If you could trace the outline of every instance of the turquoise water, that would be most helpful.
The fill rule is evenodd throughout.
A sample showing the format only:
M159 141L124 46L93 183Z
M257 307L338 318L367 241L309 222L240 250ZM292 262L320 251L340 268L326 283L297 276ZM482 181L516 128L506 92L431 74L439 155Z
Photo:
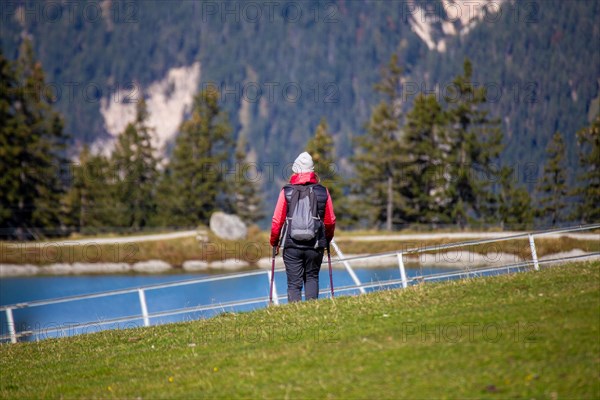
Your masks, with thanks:
M25 339L31 340L85 333L108 329L119 329L143 326L142 318L126 322L109 322L113 319L141 315L138 292L114 296L73 301L64 303L13 309L13 315L17 331L42 330L41 334ZM215 310L190 312L173 316L150 318L150 324L156 324L206 318L224 311L245 311L265 306L269 288L269 282L266 273L254 276L145 291L148 310L150 314L169 310L255 298L264 298L265 302L233 308L219 308ZM0 305L5 305L122 289L186 280L198 279L209 275L203 274L169 274L162 275L57 276L16 277L0 279ZM354 269L362 283L384 281L401 278L397 267L372 269ZM335 269L333 273L334 287L340 288L354 284L346 270ZM408 278L416 276L447 272L451 269L427 268L407 269ZM276 277L276 288L280 296L287 294L285 272L277 272ZM320 288L329 291L328 268L322 268L320 276ZM0 335L8 334L7 318L5 312L0 312ZM335 293L339 295L357 294L358 290ZM94 323L87 327L80 327L85 323Z

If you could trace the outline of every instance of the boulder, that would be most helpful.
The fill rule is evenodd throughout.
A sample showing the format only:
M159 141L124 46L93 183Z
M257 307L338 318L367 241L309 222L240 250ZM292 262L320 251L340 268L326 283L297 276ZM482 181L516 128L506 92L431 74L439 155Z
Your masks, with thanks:
M124 273L131 271L131 266L126 263L74 263L72 266L72 273L79 274L101 274Z
M133 271L137 272L146 273L162 273L171 270L171 265L161 260L151 260L135 263L132 267Z
M210 268L216 270L222 270L233 271L246 268L249 266L249 263L243 260L237 259L225 259L227 260L215 261L211 262L209 265Z
M24 265L6 264L0 264L0 277L25 276L35 275L39 273L39 267L32 265L28 264Z
M208 262L200 260L188 260L184 262L182 266L184 270L190 272L207 271L209 267L209 266Z
M41 268L40 269L40 273L42 274L65 275L67 275L73 273L73 269L71 264L63 263L54 263Z
M230 240L237 240L244 239L247 234L247 228L243 221L236 215L227 214L223 212L214 212L210 219L209 225L212 232L221 239Z

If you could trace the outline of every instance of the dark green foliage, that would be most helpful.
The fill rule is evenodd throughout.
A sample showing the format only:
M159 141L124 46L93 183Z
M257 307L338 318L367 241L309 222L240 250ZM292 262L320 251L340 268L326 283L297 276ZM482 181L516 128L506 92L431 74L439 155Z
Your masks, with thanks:
M241 135L238 140L235 156L235 174L231 175L230 183L233 187L234 203L234 212L247 224L256 223L262 219L265 215L263 204L263 189L261 184L262 180L257 164L249 159L249 147L246 142L245 136Z
M43 234L55 234L61 227L61 211L60 198L65 189L60 175L67 165L63 155L64 145L67 138L63 130L63 121L59 114L54 111L46 98L39 91L45 84L44 72L40 63L35 59L31 43L26 39L22 45L16 62L9 62L0 52L0 65L2 78L0 98L0 173L0 236L22 239L36 237Z
M500 186L498 198L497 219L503 229L530 229L533 223L534 213L529 192L523 187L518 185L518 176L515 176L515 171L511 168L505 167L500 170Z
M113 231L118 227L121 215L118 213L120 202L117 196L117 177L109 159L101 155L92 154L88 146L84 146L79 155L79 162L72 167L71 184L64 201L66 208L68 225L83 233L95 233L105 231Z
M495 223L501 213L504 219L520 207L519 216L530 222L524 215L529 212L526 193L516 191L503 179L500 191L496 186L501 177L499 162L502 147L502 133L498 122L490 117L486 105L486 89L473 86L472 75L472 66L469 60L465 60L463 74L456 77L446 99L445 110L433 95L416 97L413 106L402 122L397 106L401 98L393 89L399 85L402 70L396 66L397 59L393 57L390 66L384 72L384 79L376 88L387 96L388 100L374 109L367 128L367 134L359 139L359 147L354 158L362 209L373 222L388 221L387 228L391 227L388 216L393 215L396 221L426 224L455 223L462 228L471 223Z
M312 157L313 161L315 164L315 171L320 178L322 183L328 187L332 186L331 183L337 176L333 176L336 172L337 167L335 160L334 142L325 118L322 118L316 128L313 136L307 143L305 149ZM330 193L333 190L339 193L340 191L336 189L330 189Z
M231 209L230 199L232 191L230 183L226 181L225 176L229 168L227 164L233 151L230 126L227 115L219 106L219 94L213 90L205 90L197 94L194 98L192 113L181 125L169 167L167 186L171 197L170 209L168 213L172 218L173 224L188 225L208 224L211 213L219 209L226 211Z
M328 190L334 204L334 211L336 214L338 226L343 227L347 226L354 222L356 215L353 215L353 211L344 195L347 183L341 172L340 166L337 160L335 149L334 140L330 132L326 119L323 117L317 126L314 135L308 142L305 149L312 157L315 164L315 170L319 177L321 182Z
M538 214L542 221L549 222L553 227L560 223L565 221L566 215L567 198L568 192L566 184L565 147L563 138L560 132L556 132L553 137L547 148L547 162L544 168L542 178L538 187L538 191L540 195L539 202Z
M370 119L366 126L366 133L356 139L357 149L353 159L356 172L355 193L360 194L356 208L360 208L371 224L378 226L384 225L387 230L391 230L394 221L401 222L405 220L403 199L400 194L401 174L401 148L399 136L400 124L400 86L402 71L398 64L398 57L394 54L391 58L387 68L383 68L381 81L375 86L376 90L386 96L372 111Z
M565 157L567 167L573 171L577 165L576 142L575 133L586 125L587 115L591 100L598 97L600 88L597 83L600 58L598 47L600 36L597 24L600 14L600 1L570 1L550 0L541 2L502 2L502 14L499 18L491 17L474 27L468 34L447 42L447 52L434 54L413 70L417 81L422 81L430 88L439 83L443 88L452 81L452 77L464 58L468 57L477 68L474 72L474 82L489 89L490 110L495 117L501 118L506 148L502 155L502 164L514 166L530 163L541 166L546 160L545 146L557 130L563 133L567 147ZM529 181L528 190L533 193L535 184ZM570 181L575 176L567 176Z
M445 116L441 107L433 95L426 96L420 95L415 99L413 108L406 116L406 123L404 127L402 156L404 160L401 179L406 183L403 193L407 203L407 218L410 222L423 223L447 223L451 221L445 211L449 200L447 182L444 173L448 166L450 148L447 136L447 129L445 123Z
M600 116L599 114L588 127L584 128L577 132L579 152L580 175L577 181L578 186L575 192L579 197L576 209L576 218L583 223L595 223L600 222Z
M451 180L449 189L450 203L447 208L450 218L463 229L469 221L479 221L493 218L496 199L492 189L493 185L497 178L497 168L502 145L502 133L499 126L499 122L489 117L489 111L483 107L487 103L486 90L482 87L475 87L473 79L473 71L471 62L466 58L463 67L463 74L456 77L449 89L445 99L448 104L447 115L448 122L451 158L449 159Z
M119 200L118 219L119 225L137 230L149 225L151 219L156 212L156 184L158 179L157 160L151 139L152 129L147 126L148 113L145 101L141 99L137 104L135 121L127 125L124 132L119 136L112 157L117 178L116 186L117 196Z

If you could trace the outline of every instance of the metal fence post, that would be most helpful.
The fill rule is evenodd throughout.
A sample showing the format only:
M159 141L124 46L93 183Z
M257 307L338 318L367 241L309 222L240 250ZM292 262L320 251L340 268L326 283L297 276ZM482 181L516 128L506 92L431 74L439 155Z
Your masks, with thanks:
M529 241L532 257L532 258L534 265L534 269L539 272L539 266L536 249L534 239L532 233L527 236L529 237Z
M12 310L12 308L6 308L5 312L6 314L7 319L8 329L10 335L11 343L17 343L17 338L14 321Z
M138 289L138 293L140 302L141 309L144 323L144 326L148 327L150 325L145 295L145 293L143 289Z
M402 287L405 288L407 287L407 280L404 263L403 260L403 256L402 252L398 252L397 255L399 267L401 278L402 283Z
M277 292L275 279L273 277L273 301L275 305L279 305L278 293ZM269 270L267 270L267 274L269 285L271 281L271 271Z
M344 260L345 261L342 261L347 271L353 280L356 285L357 285L360 292L364 294L366 291L362 286L362 284L354 272L352 268L348 262ZM338 257L343 259L345 258L343 254L334 240L333 239L330 243L334 248L338 256Z

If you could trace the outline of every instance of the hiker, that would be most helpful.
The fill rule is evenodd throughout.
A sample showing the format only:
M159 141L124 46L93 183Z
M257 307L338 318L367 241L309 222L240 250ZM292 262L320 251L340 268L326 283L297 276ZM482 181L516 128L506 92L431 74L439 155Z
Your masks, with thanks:
M294 161L292 169L293 173L289 184L284 186L281 191L273 214L270 241L271 247L276 248L274 254L278 254L281 246L283 253L283 259L286 269L288 302L301 301L302 297L301 291L304 285L306 300L317 299L319 291L319 273L325 249L333 238L336 220L332 201L328 191L325 187L319 184L319 179L314 170L314 163L310 154L303 152Z

